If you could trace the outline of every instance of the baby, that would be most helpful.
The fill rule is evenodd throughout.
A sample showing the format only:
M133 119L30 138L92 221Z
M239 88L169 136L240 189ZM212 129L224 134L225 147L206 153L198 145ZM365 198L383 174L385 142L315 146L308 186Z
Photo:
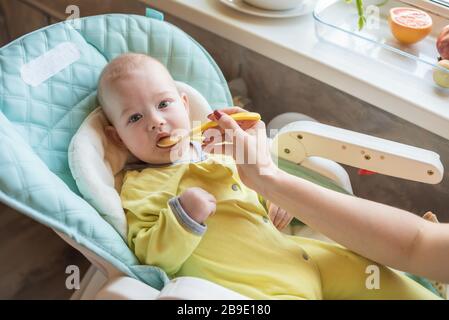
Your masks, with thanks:
M161 63L145 55L125 54L110 62L101 75L98 91L99 100L112 126L107 127L106 132L115 143L125 147L146 166L140 170L127 170L120 195L128 220L128 243L141 263L161 267L170 277L191 276L207 279L251 298L264 299L436 299L432 293L409 278L361 257L337 245L283 234L276 227L281 228L291 220L290 215L273 205L267 210L264 200L240 181L235 164L227 157L205 153L200 145L185 138L171 148L158 148L158 141L179 131L188 132L191 128L189 117L189 102L185 93L179 93L171 76Z

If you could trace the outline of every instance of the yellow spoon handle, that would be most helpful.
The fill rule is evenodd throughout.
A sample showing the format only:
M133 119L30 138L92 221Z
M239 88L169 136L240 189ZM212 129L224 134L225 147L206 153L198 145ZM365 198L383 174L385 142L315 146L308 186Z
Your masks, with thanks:
M192 129L190 133L191 138L195 140L201 140L203 139L202 135L205 130L218 126L218 123L214 121L209 121L205 123ZM260 114L252 112L243 112L239 113L235 113L230 115L235 121L259 121L261 118ZM183 137L177 137L175 138L171 137L167 137L158 142L158 146L165 148L170 147L174 145L180 141Z
M258 121L262 118L261 117L259 113L251 112L240 112L242 113L238 113L230 114L230 116L236 121ZM219 126L218 125L218 123L214 121L209 121L197 127L192 130L193 134L198 133L202 133L208 129Z

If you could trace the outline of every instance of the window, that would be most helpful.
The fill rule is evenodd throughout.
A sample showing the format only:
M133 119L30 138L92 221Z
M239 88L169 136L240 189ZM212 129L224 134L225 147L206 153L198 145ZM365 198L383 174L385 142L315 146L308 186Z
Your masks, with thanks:
M449 0L433 0L431 1L444 6L449 6Z
M449 19L449 0L401 0L402 2L407 3L414 6L419 7L426 10L445 17Z

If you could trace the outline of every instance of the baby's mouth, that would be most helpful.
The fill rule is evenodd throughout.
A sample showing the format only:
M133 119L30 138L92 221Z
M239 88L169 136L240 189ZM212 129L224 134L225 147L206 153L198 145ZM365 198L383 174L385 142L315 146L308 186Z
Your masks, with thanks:
M169 134L164 134L159 137L158 137L156 145L160 148L170 148L174 146L182 140L182 137L180 136L173 136Z

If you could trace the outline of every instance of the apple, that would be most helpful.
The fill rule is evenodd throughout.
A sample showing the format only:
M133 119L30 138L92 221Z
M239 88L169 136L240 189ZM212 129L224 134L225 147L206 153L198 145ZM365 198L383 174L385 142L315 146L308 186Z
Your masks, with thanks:
M433 73L433 78L436 84L440 86L445 88L449 88L449 60L442 60L437 64L441 67L447 69L447 71L446 72L442 70L435 68L434 72Z
M442 59L447 60L449 59L449 25L448 25L443 28L443 29L438 37L437 42L437 49Z

